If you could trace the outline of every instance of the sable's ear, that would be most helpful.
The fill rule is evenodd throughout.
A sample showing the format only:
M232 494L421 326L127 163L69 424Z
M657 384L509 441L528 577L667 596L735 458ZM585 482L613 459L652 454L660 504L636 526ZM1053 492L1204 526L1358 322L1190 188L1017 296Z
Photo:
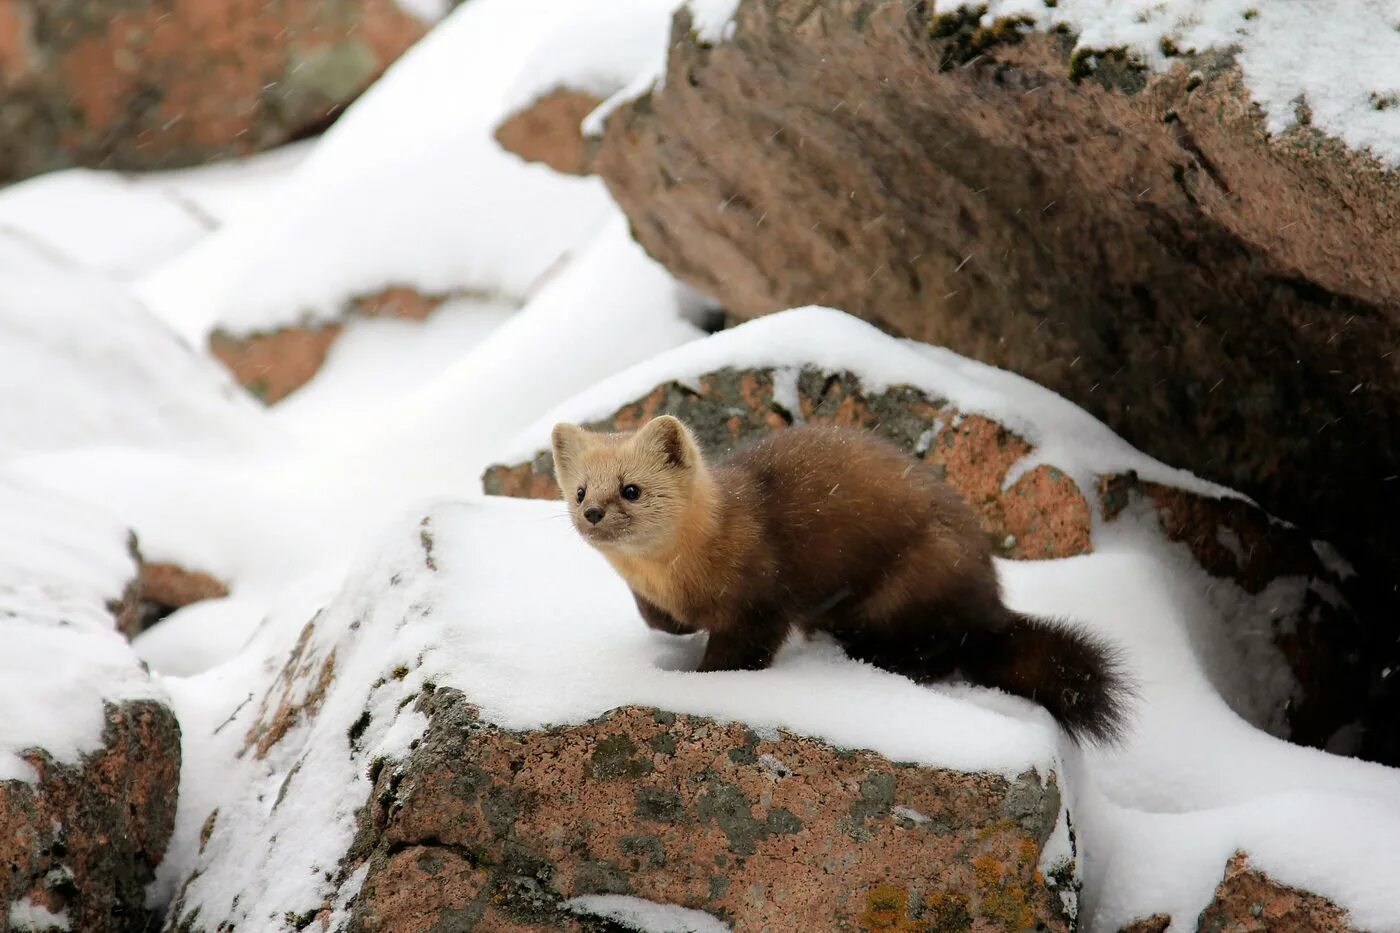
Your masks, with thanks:
M673 416L663 415L651 420L639 430L636 436L636 444L652 449L664 457L668 465L688 469L696 468L701 462L702 457L698 444L687 426Z
M569 423L557 423L552 430L552 449L556 480L562 489L566 486L564 475L575 466L586 442L586 432L577 426Z

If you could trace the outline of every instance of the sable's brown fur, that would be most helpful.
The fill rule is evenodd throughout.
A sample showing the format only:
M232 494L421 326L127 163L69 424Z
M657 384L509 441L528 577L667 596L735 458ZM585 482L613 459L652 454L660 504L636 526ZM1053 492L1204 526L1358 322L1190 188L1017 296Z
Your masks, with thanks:
M1111 652L1092 638L1059 623L1015 614L1003 606L988 541L971 509L921 461L869 433L833 427L796 427L746 447L718 466L708 467L687 427L665 415L632 434L596 434L563 423L554 429L555 470L577 528L630 584L645 622L676 635L702 630L710 634L700 671L766 668L790 627L830 632L853 656L920 680L940 679L959 669L974 682L995 686L1043 703L1072 734L1111 739L1119 729L1122 686Z

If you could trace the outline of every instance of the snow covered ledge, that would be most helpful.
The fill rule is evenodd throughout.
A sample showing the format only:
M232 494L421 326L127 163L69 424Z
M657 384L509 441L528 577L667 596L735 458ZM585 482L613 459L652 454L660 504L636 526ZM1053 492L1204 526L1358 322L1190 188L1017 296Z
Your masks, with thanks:
M137 572L127 530L95 510L0 475L0 646L0 860L0 929L118 930L144 926L146 889L166 848L173 827L180 767L180 732L175 717L116 627L114 617Z
M791 643L771 671L708 676L690 672L701 644L651 633L635 616L628 591L547 502L442 503L382 539L321 611L290 608L263 631L285 632L294 611L307 619L294 646L268 636L246 663L259 685L250 703L243 679L226 670L194 679L181 688L205 697L209 725L221 724L208 761L190 774L180 816L180 841L161 877L174 899L171 923L211 930L222 922L268 930L300 927L317 920L332 929L419 929L447 917L473 917L480 929L583 929L573 912L595 895L623 895L698 910L739 926L823 928L832 918L985 917L994 927L1069 930L1075 905L1075 866L1054 726L1041 710L1003 696L951 687L936 690L849 661L830 643ZM280 660L280 673L265 674L263 658Z

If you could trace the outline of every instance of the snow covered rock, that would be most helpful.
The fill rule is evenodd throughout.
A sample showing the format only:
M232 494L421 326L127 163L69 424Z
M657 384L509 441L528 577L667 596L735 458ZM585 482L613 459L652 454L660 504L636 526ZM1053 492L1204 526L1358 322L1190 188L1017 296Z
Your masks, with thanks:
M0 394L11 402L0 406L0 459L11 453L68 450L84 445L131 445L187 449L252 446L273 433L258 420L259 411L217 365L197 354L148 313L120 286L51 258L27 241L0 231L0 382Z
M114 931L143 928L147 920L145 889L165 851L174 823L181 756L179 725L163 697L114 626L113 605L120 605L136 570L127 531L99 513L0 474L0 643L6 647L0 668L0 861L0 928Z
M373 546L337 593L294 599L265 622L236 663L180 683L176 706L203 753L185 772L176 841L157 888L171 903L170 929L213 930L224 924L261 929L421 929L438 922L490 930L527 929L594 929L587 914L626 909L682 909L757 927L778 917L944 916L995 929L1038 920L1064 930L1075 899L1074 853L1050 720L1026 704L932 690L848 661L826 644L793 645L763 677L695 675L692 641L662 638L638 623L627 592L549 504L498 499L439 505L399 524ZM549 569L551 586L521 586L523 562Z
M723 455L744 442L795 423L832 423L871 429L931 462L979 513L997 554L1010 559L1051 559L1091 553L1097 534L1113 534L1116 522L1149 523L1198 567L1207 586L1220 589L1222 641L1211 649L1249 659L1274 673L1255 671L1251 698L1233 697L1243 715L1266 729L1305 744L1351 751L1364 699L1360 631L1342 592L1351 570L1299 530L1279 522L1247 499L1153 465L1149 459L1102 458L1106 448L1123 443L1082 411L1067 412L1057 423L1037 419L1041 411L1067 403L1012 376L936 351L922 369L906 370L907 382L886 378L887 359L896 359L912 346L858 326L842 339L866 342L869 351L842 354L820 346L821 314L792 311L773 329L785 335L813 334L755 368L739 366L695 373L680 350L676 362L645 370L670 376L640 396L626 396L645 376L629 375L612 394L594 394L574 411L592 430L632 430L657 414L673 414L690 424L712 456ZM482 481L487 494L558 499L546 425L531 429L539 449L529 461L487 468ZM743 344L755 328L751 323L709 343ZM991 417L985 412L989 391L1015 401ZM1095 433L1094 443L1075 443Z
M1038 868L1061 812L1058 789L1030 772L1015 779L893 763L871 752L844 752L817 741L778 732L762 736L743 725L637 707L620 708L585 724L521 732L492 727L455 689L424 694L417 706L430 720L424 739L403 762L381 766L354 845L368 865L349 930L422 930L450 920L463 928L539 930L572 929L566 910L588 915L589 899L617 895L699 911L743 929L825 929L846 925L879 928L920 924L938 929L1071 929L1059 891ZM1073 877L1072 863L1060 863L1062 884Z
M35 0L0 0L0 108L5 114L0 140L0 182L72 165L133 169L171 167L265 149L321 127L426 31L426 24L391 0L295 0L271 6L257 0L180 0L170 3L99 0L57 10Z
M947 4L741 0L730 23L713 28L684 6L676 14L660 85L610 112L593 165L626 213L640 242L671 271L743 319L813 302L840 307L890 330L1017 371L1075 401L1149 454L1239 489L1356 555L1374 581L1400 575L1400 531L1375 515L1400 513L1400 384L1393 358L1400 328L1400 108L1393 106L1400 35L1383 5L1356 5L1342 15L1327 3L1158 3L1142 8L1080 0L1053 3L995 2L975 10ZM1377 649L1368 674L1397 663L1387 609L1366 607Z
M209 352L224 365L238 382L266 404L276 403L314 378L324 364L332 346L344 328L342 320L316 324L278 327L274 330L238 336L218 329L210 337ZM354 298L347 305L344 316L373 318L383 316L405 320L422 321L447 300L445 296L423 294L409 287L393 286L372 294Z

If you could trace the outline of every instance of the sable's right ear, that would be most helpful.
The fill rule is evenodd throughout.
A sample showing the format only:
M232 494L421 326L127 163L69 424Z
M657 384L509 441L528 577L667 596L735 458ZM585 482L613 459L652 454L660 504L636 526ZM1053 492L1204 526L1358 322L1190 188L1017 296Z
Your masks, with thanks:
M552 449L556 480L562 489L565 485L564 474L575 465L585 440L585 431L572 423L557 423L552 430Z
M637 443L652 448L664 457L668 465L685 469L693 469L701 463L702 457L698 444L688 427L678 419L669 415L661 415L648 422L637 432Z

